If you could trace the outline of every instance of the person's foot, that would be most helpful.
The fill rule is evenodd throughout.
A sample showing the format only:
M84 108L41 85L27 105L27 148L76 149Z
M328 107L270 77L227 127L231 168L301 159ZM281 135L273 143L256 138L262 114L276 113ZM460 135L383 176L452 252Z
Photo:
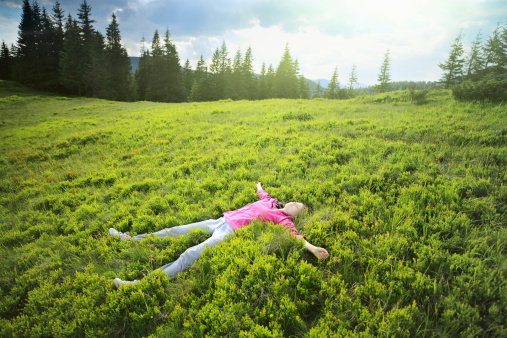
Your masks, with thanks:
M132 284L132 285L136 284L140 282L139 280L129 281L124 281L118 278L116 278L112 281L118 290L122 285L128 284Z
M121 240L130 240L130 238L132 237L125 233L119 232L115 229L114 228L110 228L109 231L109 235L118 236L119 236Z

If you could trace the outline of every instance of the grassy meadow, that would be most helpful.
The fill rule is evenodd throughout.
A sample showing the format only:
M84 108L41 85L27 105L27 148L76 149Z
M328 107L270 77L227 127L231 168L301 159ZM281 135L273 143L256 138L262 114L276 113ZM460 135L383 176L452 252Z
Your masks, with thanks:
M505 105L455 102L449 91L431 91L425 104L413 104L407 91L347 100L278 100L167 104L147 102L125 103L31 91L4 80L0 86L0 336L131 336L237 337L428 336L505 336L507 332L507 111ZM280 226L257 222L238 231L232 238L205 253L193 267L172 280L151 271L177 258L185 249L209 236L198 230L185 237L126 242L107 235L109 227L136 234L215 217L257 200L256 181L272 196L284 201L301 201L310 209L294 221L309 242L327 249L331 258L320 262ZM142 284L115 289L112 280L116 277L129 280L146 277Z

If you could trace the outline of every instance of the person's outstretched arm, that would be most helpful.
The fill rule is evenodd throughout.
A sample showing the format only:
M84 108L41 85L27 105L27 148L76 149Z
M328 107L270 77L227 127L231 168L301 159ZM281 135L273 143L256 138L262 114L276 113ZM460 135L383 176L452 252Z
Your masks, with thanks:
M263 189L261 185L261 182L257 182L256 184L257 188L257 192L259 197L261 200L265 199L269 200L271 198L269 194L265 191Z
M326 249L319 247L317 247L313 245L305 240L304 239L305 243L304 247L317 257L319 259L325 259L329 257L329 254ZM297 230L295 230L294 226L291 221L290 223L292 226L285 226L287 227L293 231L295 231L295 235L299 238L303 237L297 234ZM257 188L257 192L263 190L261 185L261 181L256 183ZM286 224L280 223L284 225Z
M319 259L324 259L328 258L329 254L326 249L319 247L317 247L313 245L305 240L305 244L304 247L317 257Z

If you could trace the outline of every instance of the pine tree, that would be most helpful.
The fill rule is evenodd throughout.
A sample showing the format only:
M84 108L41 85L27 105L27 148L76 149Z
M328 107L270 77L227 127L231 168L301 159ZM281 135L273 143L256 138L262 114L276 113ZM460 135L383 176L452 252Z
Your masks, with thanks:
M202 54L197 64L195 75L195 79L199 81L204 79L208 77L207 68L206 64Z
M268 97L267 88L267 80L266 67L264 62L263 62L259 79L258 88L258 98L262 100L267 98Z
M212 59L212 63L210 66L210 88L211 100L217 100L229 98L231 94L232 90L230 83L231 76L230 76L232 72L231 67L231 62L228 57L228 53L227 48L225 42L223 42L221 47L216 49L213 55Z
M299 94L301 99L309 99L310 95L310 89L309 85L303 75L301 75L298 80Z
M276 73L272 65L272 64L269 65L266 77L266 86L267 94L266 98L271 98L275 97L274 93L275 79Z
M145 43L146 43L145 37L143 35L141 42L141 53L140 51L141 56L139 62L138 67L135 73L136 93L136 100L147 100L147 94L149 78L149 74L151 67L151 60L150 51L146 49Z
M193 75L194 75L191 68L189 59L187 59L184 65L183 70L183 81L185 90L184 91L184 99L187 100L191 90L193 82Z
M113 100L121 100L126 101L131 99L131 87L130 89L132 68L126 49L121 45L121 37L118 22L114 13L113 12L111 21L109 25L106 29L106 34L107 40L105 48L106 67L105 80L105 88L104 97Z
M500 73L499 75L503 76L505 78L507 75L507 25L503 27L501 35L501 46L500 50L501 54L499 60L500 69Z
M504 58L505 52L503 47L502 38L499 25L497 26L493 32L492 36L488 38L484 46L483 52L485 60L485 66L487 75L493 77L499 77L504 71Z
M13 66L13 58L9 49L7 45L3 40L2 43L0 51L0 79L3 80L11 80L12 78Z
M188 99L189 102L201 101L205 101L210 100L211 95L210 92L210 84L208 76L207 69L205 62L202 55L201 55L200 59L197 64L196 70L194 74L194 81Z
M212 60L209 69L209 100L218 100L220 97L219 89L220 75L221 77L220 70L220 51L217 47L212 56Z
M339 88L338 74L338 70L336 66L335 68L331 78L331 82L330 82L326 91L325 92L325 97L329 99L338 99L338 94L340 87Z
M91 57L91 63L85 75L85 83L88 90L86 95L90 95L94 97L104 97L106 88L105 87L105 83L107 70L106 55L105 50L106 46L105 42L105 38L99 31L94 31L92 35L90 55Z
M219 99L225 99L230 98L230 94L232 90L230 82L231 68L231 61L228 55L227 46L224 40L220 49L220 73L221 75L219 79Z
M63 49L60 61L60 82L67 92L72 94L83 95L85 94L84 81L84 76L88 68L82 59L84 55L84 47L80 32L80 28L76 20L73 20L69 13L65 28L65 37Z
M347 95L350 99L351 98L355 96L355 94L353 86L358 83L358 79L356 73L356 66L354 63L349 78L349 89Z
M87 4L86 0L83 0L83 2L78 10L78 15L79 23L81 28L81 32L85 46L88 46L88 44L93 44L92 40L93 38L94 29L92 24L96 22L90 18L91 14L91 7Z
M64 12L59 2L57 1L52 9L51 21L53 25L52 39L53 47L51 53L50 60L51 68L54 69L53 77L51 81L51 85L54 89L56 91L60 91L63 89L60 83L60 60L64 45Z
M323 90L319 80L317 84L317 86L313 96L313 98L322 98L323 94L322 95Z
M32 2L32 11L34 23L35 30L34 31L34 36L36 40L37 47L39 47L41 31L42 31L42 16L40 6L39 6L37 1L33 1L35 2Z
M444 63L440 63L439 66L444 72L440 81L440 82L445 88L449 88L454 85L462 81L463 75L463 67L465 61L463 57L464 51L462 41L462 36L461 31L451 45L451 50L448 59Z
M91 19L91 6L88 5L86 0L83 0L83 2L78 10L78 21L80 29L80 35L82 42L82 54L79 60L80 65L79 68L84 69L84 73L82 79L83 82L81 86L83 90L82 94L90 96L90 95L99 96L103 86L100 72L103 65L99 65L103 59L102 50L98 49L104 46L104 40L103 36L97 33L94 29L92 24L96 21Z
M57 32L54 23L43 6L41 18L40 47L38 48L39 52L39 74L37 82L39 88L46 90L56 91L60 89L59 84L59 75L58 71L59 65L59 57L56 44Z
M148 75L148 86L146 95L146 99L151 101L164 102L167 98L167 89L166 85L167 77L167 70L159 33L157 28L152 39L150 58L151 60Z
M464 67L466 71L466 80L477 80L484 68L484 59L482 55L482 50L481 33L479 32L476 37L476 40L473 42L469 52L465 59L465 65Z
M34 36L36 48L37 57L39 57L43 54L41 50L43 46L42 45L42 18L41 9L38 4L37 1L33 1L35 2L32 2L32 11L35 29L34 30Z
M296 78L299 78L299 74L300 70L299 63L297 59L297 57L294 62L294 73L296 74Z
M358 83L358 79L356 73L356 65L354 64L352 68L352 70L350 74L349 81L349 89L353 90L353 85Z
M246 51L242 66L242 80L244 84L245 91L246 93L243 98L251 100L256 99L258 96L256 80L253 69L253 55L251 47L248 47L247 51Z
M391 90L391 82L390 67L391 60L389 54L390 53L389 48L385 53L383 62L380 68L380 72L378 76L378 79L379 83L376 88L377 91L381 93L387 92Z
M279 98L299 98L298 77L298 69L297 62L293 61L287 44L283 55L275 74L273 85L275 87L273 88L275 96Z
M167 29L165 34L164 43L164 69L166 69L166 90L167 90L165 102L179 102L183 101L184 91L184 86L179 56L175 46L170 39L169 29Z
M56 41L61 45L57 45L55 49L58 50L62 50L63 48L64 32L64 12L59 2L57 0L55 4L53 7L52 12L53 10L52 19L55 24L55 31L54 33L56 37L55 41Z
M235 100L242 99L246 98L246 91L245 84L243 80L243 73L242 64L243 60L242 55L240 50L238 49L233 61L232 67L231 80L231 85L232 89L231 94L231 99Z
M35 55L38 61L37 66L34 70L31 75L31 81L30 86L40 89L44 89L44 82L47 74L45 74L45 69L47 66L47 49L51 47L48 46L49 42L44 41L43 28L43 19L41 9L36 0L32 4L32 10L34 23Z
M151 50L150 55L153 57L161 57L163 54L160 37L158 30L159 29L156 29L153 36L151 46Z
M14 67L14 79L26 85L33 85L34 74L36 74L38 70L37 59L37 51L36 24L33 11L28 0L23 0L21 21L19 27L16 56Z

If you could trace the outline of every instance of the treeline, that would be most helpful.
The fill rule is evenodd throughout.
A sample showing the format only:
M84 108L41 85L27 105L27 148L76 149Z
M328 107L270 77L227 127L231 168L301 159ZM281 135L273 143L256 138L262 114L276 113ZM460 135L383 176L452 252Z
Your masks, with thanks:
M130 62L126 50L121 44L121 40L118 22L114 14L110 23L107 28L105 37L92 26L95 21L91 19L91 8L85 1L81 4L76 20L69 14L66 18L59 2L54 3L51 14L47 12L45 8L40 8L37 2L30 4L28 0L23 0L22 15L19 27L17 44L9 49L3 41L0 59L0 74L2 79L14 80L31 87L39 89L81 95L105 98L115 100L132 100L134 96Z
M253 73L253 55L250 46L244 54L239 49L231 61L225 42L213 52L211 64L207 65L202 54L194 71L191 69L189 59L181 69L178 54L174 45L170 40L167 30L162 46L158 31L155 32L151 45L151 49L147 49L143 40L140 60L134 76L136 86L137 100L145 100L165 102L198 101L211 101L225 99L239 100L244 99L251 100L273 98L310 98L310 89L304 77L299 74L298 61L293 59L287 46L276 71L271 64L268 68L263 64L260 77Z
M104 36L94 28L91 16L91 7L83 0L75 19L69 13L66 17L59 2L55 3L50 14L36 2L30 4L28 0L24 0L17 43L9 48L3 41L0 50L0 79L13 80L37 89L123 101L146 100L164 102L211 101L224 99L247 100L278 98L314 98L345 99L353 97L360 93L371 94L396 90L426 90L440 87L451 88L456 99L471 100L507 101L507 26L498 26L484 43L480 32L465 54L461 32L453 42L448 59L438 66L444 71L440 82L392 82L390 74L390 61L389 50L385 53L378 77L378 85L357 89L352 88L358 81L354 64L346 85L340 85L337 67L333 73L329 85L325 89L318 83L315 89L310 88L309 83L300 72L298 61L291 56L288 44L277 68L263 63L260 75L256 75L253 70L253 54L250 47L243 53L239 49L231 60L225 42L214 51L210 66L201 55L195 70L191 69L188 58L182 67L175 45L170 39L169 29L162 38L156 29L149 48L143 36L140 61L136 72L132 75L132 67L126 50L121 43L119 25L114 13Z
M210 66L206 65L202 54L195 70L191 69L189 59L181 67L179 55L167 29L163 38L156 30L149 47L143 36L140 61L136 72L132 75L132 67L126 50L122 45L118 21L114 14L104 36L92 26L95 21L91 17L91 8L85 0L81 3L76 19L70 13L66 16L59 2L54 3L51 14L36 2L30 4L28 0L24 0L17 44L9 47L2 41L0 60L0 79L16 81L33 88L70 94L128 101L143 100L166 102L198 101L282 98L314 98L345 99L356 95L353 85L357 83L356 68L354 64L347 86L340 86L336 67L327 88L322 88L319 83L314 91L310 89L309 82L300 72L298 61L291 56L288 44L277 68L263 63L260 76L253 73L253 54L250 47L243 53L239 49L231 60L225 42L214 51ZM388 91L390 79L388 51L379 78L378 91Z
M461 31L450 46L449 58L438 66L444 71L440 82L443 87L452 89L454 97L459 100L489 100L495 102L507 101L507 27L498 25L491 35L483 42L481 32L477 34L476 38L466 53L462 42L463 36Z
M119 25L114 13L104 36L92 26L95 21L91 19L91 8L85 0L80 6L76 19L69 13L66 17L59 2L55 3L50 14L36 2L30 4L28 0L24 0L17 43L9 48L3 41L0 50L0 79L13 80L37 89L123 101L146 100L164 102L209 101L225 99L246 100L277 98L314 98L345 99L353 97L360 93L371 94L396 90L424 90L437 88L437 84L432 82L392 82L390 75L390 57L387 49L378 77L378 85L360 89L352 89L357 82L356 65L352 68L347 85L341 86L338 80L338 71L335 67L328 87L323 89L318 83L315 89L310 89L309 83L300 72L298 61L291 56L288 44L277 68L263 63L260 75L256 75L253 70L253 54L250 47L243 53L239 49L231 60L225 42L214 51L211 64L207 65L202 55L195 70L191 69L188 58L182 68L175 45L170 39L169 29L162 38L156 29L149 48L143 36L140 61L136 72L132 75L132 67L126 50L121 43ZM453 42L448 59L438 66L444 71L438 86L452 89L455 98L461 100L478 100L507 101L507 27L498 26L484 43L480 32L466 54L463 45L461 32Z
M298 61L293 59L287 46L278 67L263 65L260 76L253 74L253 52L250 47L243 55L239 49L231 61L225 42L215 51L209 68L201 57L194 72L191 68L188 59L181 68L179 55L167 29L163 38L156 30L149 49L144 39L138 68L133 76L127 50L122 45L118 21L114 14L104 36L92 26L91 7L84 0L78 11L77 20L70 13L66 18L60 3L56 2L50 14L36 2L30 4L28 0L24 0L17 44L9 47L2 41L0 60L0 79L16 81L33 88L71 94L126 101L147 100L166 102L203 101L227 99L310 98L310 89L307 81L299 71Z

